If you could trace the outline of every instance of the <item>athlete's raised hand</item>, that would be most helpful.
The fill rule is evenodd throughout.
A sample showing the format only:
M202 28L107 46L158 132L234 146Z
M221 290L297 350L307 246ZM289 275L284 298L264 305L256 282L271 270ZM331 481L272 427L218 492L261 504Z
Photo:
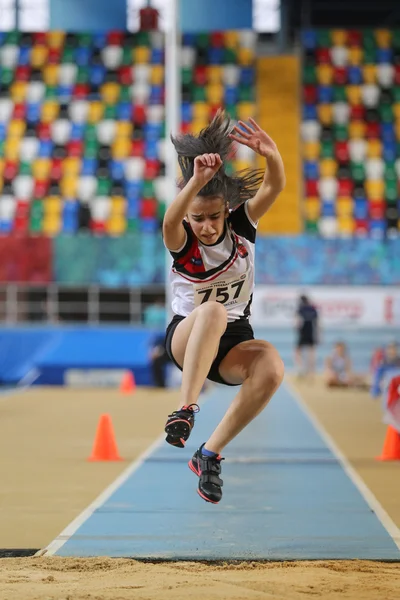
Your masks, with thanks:
M251 127L243 121L239 121L240 128L236 125L232 131L236 133L229 134L230 138L239 143L247 146L258 154L267 158L273 156L278 152L276 144L268 134L258 125L254 119L249 118L249 122L251 123Z
M219 154L210 153L197 156L194 161L194 172L193 177L203 186L207 184L217 172L223 164Z

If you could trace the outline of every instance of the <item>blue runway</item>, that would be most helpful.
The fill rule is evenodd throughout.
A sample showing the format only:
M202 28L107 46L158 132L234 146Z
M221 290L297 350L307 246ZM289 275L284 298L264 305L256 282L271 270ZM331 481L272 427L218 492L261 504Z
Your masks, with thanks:
M264 412L227 447L223 465L224 495L220 505L207 504L196 494L197 478L187 467L187 462L196 448L206 439L225 411L236 390L219 387L213 389L197 417L196 424L186 449L175 449L163 443L143 463L72 535L60 536L56 556L104 556L161 559L224 560L365 559L400 560L400 551L395 543L287 388L284 384Z

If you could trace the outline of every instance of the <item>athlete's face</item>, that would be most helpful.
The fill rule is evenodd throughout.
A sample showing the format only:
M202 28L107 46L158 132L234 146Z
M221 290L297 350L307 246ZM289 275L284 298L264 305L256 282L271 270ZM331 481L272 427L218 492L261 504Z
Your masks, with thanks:
M225 220L229 213L227 204L223 198L219 196L209 196L205 197L197 196L193 201L188 211L187 218L196 237L203 243L207 245L214 244L223 233Z

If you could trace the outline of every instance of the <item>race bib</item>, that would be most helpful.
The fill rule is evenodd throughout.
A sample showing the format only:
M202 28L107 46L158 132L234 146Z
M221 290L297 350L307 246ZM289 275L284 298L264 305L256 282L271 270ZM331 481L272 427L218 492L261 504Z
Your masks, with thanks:
M196 307L208 301L215 301L220 303L227 307L243 303L248 303L250 298L249 285L247 273L226 279L220 279L214 282L206 282L193 285L194 291L194 301Z

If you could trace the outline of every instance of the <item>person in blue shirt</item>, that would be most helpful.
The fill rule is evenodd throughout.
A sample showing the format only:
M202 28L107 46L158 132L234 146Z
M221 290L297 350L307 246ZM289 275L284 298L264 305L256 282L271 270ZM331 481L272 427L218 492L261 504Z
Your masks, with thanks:
M299 375L307 374L312 376L315 372L315 346L318 344L319 336L318 311L306 295L301 295L299 299L296 315L296 328L297 338L295 354L295 361ZM303 364L303 356L305 350L306 356L305 364Z
M382 389L385 378L388 376L400 374L400 352L398 342L393 341L386 345L383 358L380 364L376 367L370 392L372 397L375 398L379 397L382 393Z

